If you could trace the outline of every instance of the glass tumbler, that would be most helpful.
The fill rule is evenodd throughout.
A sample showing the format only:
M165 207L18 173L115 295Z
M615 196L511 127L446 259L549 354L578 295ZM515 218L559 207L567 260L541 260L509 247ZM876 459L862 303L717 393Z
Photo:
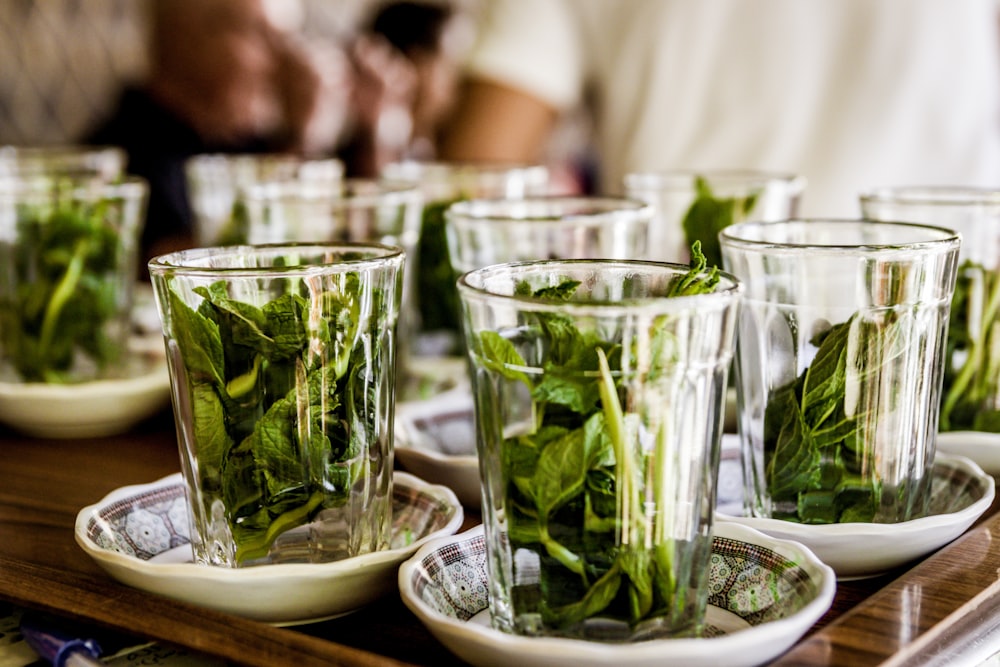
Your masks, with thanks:
M148 194L146 181L131 177L112 184L96 178L78 179L37 174L23 177L0 178L0 380L7 382L74 383L126 376L133 293L138 271L138 246Z
M250 185L242 190L242 202L245 207L247 238L250 244L293 242L327 242L332 241L375 242L402 247L406 253L406 265L402 280L403 294L398 327L397 363L401 370L399 388L405 392L409 383L410 349L418 315L415 296L415 273L411 268L417 264L417 251L423 201L422 193L417 185L399 181L351 178L336 182L301 179L275 181Z
M456 275L494 264L547 259L646 259L654 216L654 208L642 202L618 197L590 196L543 196L518 199L473 199L454 203L445 210L445 225L450 260Z
M0 177L50 177L55 176L74 179L95 178L110 181L118 180L125 175L127 155L123 148L112 146L73 145L51 146L0 146Z
M343 178L344 164L338 159L305 159L295 155L270 153L254 154L211 154L194 155L185 162L184 169L190 204L194 218L194 235L196 243L201 246L229 245L247 243L248 221L242 197L243 188L259 183L275 180L302 179L310 182L335 184Z
M672 170L633 172L624 176L625 195L648 202L656 209L657 219L650 245L650 258L662 261L687 263L692 243L699 241L710 266L722 266L717 233L726 226L747 220L770 221L789 219L796 215L800 198L806 186L806 180L800 176L747 169L741 170Z
M960 236L951 230L921 225L850 220L796 220L770 223L738 223L719 233L726 269L742 280L745 290L737 348L737 386L747 515L816 524L856 522L896 523L920 517L926 513L934 454L950 298L954 289Z
M733 353L740 287L729 275L662 263L598 259L541 261L495 265L467 273L459 281L473 390L489 575L489 599L493 627L515 634L570 637L612 642L699 635L706 607L711 536L726 384Z
M197 249L156 257L148 263L165 337L182 470L187 484L194 554L198 563L231 567L287 562L327 562L387 548L390 535L393 431L395 330L404 252L398 247L376 244L279 244Z
M518 198L545 194L549 186L549 173L546 167L539 165L492 163L468 163L404 161L387 165L382 175L387 178L418 184L424 195L424 206L416 261L410 263L415 277L419 317L418 332L415 343L419 353L432 356L460 353L461 335L459 327L459 305L455 282L458 276L453 270L449 256L445 229L444 212L453 202L475 198Z
M955 292L951 307L947 348L945 354L940 426L941 431L980 431L1000 433L1000 190L980 188L940 186L936 187L903 186L876 189L862 194L860 198L862 214L867 219L882 221L903 221L937 225L959 231L963 240Z

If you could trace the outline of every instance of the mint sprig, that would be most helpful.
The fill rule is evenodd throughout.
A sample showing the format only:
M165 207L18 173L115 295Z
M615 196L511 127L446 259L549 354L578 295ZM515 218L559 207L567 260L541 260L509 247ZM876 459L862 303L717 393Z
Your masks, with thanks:
M596 616L615 618L634 626L649 619L681 615L692 601L683 595L675 571L683 546L671 539L665 518L671 508L658 508L659 519L650 523L644 500L673 483L661 473L646 479L651 457L666 457L664 432L655 433L652 453L641 442L640 416L629 411L621 397L625 393L622 357L626 352L619 341L605 339L596 331L579 329L570 317L555 313L535 313L530 324L510 333L483 330L475 336L472 353L497 383L500 378L509 382L503 392L519 393L518 384L530 394L532 422L516 434L507 435L499 445L500 479L505 480L504 503L511 552L524 548L542 554L540 580L544 597L538 610L549 627L568 628ZM713 292L719 281L718 269L709 269L698 244L694 244L691 269L670 284L669 296L685 296ZM517 285L517 294L560 302L572 301L580 281L565 279L535 290L526 283ZM660 319L650 325L654 362L664 368L649 370L652 379L676 360L669 353L677 347L661 340L670 335ZM489 406L480 406L477 412L481 432L504 433L504 426ZM540 373L531 373L519 347L543 350Z

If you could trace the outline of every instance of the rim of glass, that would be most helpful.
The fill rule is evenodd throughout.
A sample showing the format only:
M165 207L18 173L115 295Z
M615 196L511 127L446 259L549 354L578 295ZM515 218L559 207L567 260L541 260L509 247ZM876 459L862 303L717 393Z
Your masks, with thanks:
M295 200L306 203L328 202L332 204L354 207L363 207L372 205L415 204L422 202L422 193L418 184L406 181L374 178L352 178L339 180L285 178L276 180L267 180L240 187L241 195L245 202L257 204L281 203ZM371 189L370 192L356 190L358 188Z
M108 198L138 198L146 196L150 186L145 178L134 175L124 175L114 180L109 180L97 174L73 175L40 172L29 174L6 176L0 175L0 200L8 202L26 197L46 199L56 196L73 199Z
M542 182L548 180L549 170L545 165L533 163L492 161L458 161L452 162L438 161L403 160L388 164L382 171L383 175L390 178L403 180L422 179L436 176L445 177L468 174L503 177L512 175L527 176Z
M835 218L805 218L774 221L753 221L737 223L722 229L719 234L720 243L740 248L746 251L785 251L798 253L805 250L815 253L877 253L906 252L923 248L959 246L961 242L960 232L942 226L898 221L876 221L863 219ZM736 235L748 229L774 228L795 226L804 228L831 225L863 227L876 225L911 230L916 234L927 234L926 238L900 242L879 244L873 243L858 244L840 243L785 242L742 237Z
M90 158L98 156L108 156L118 158L124 162L126 155L125 150L119 146L111 145L67 144L57 144L45 146L41 145L25 145L9 144L0 146L0 156L5 156L35 158L67 158L71 159L84 158Z
M807 180L804 176L792 173L748 168L686 169L667 169L635 171L624 174L623 181L625 187L631 189L662 189L668 187L690 188L694 179L699 176L706 178L711 183L726 185L744 185L748 187L761 187L770 183L779 182L793 189L797 193L801 193L807 185Z
M1000 189L983 186L973 186L959 185L955 186L937 185L935 186L886 186L874 188L861 193L859 197L862 204L867 203L953 207L958 206L976 206L987 205L1000 206Z
M304 243L282 243L204 247L177 251L154 257L147 262L150 273L182 273L188 277L205 276L260 277L265 274L279 273L284 276L310 275L327 272L332 266L345 271L375 269L389 261L402 261L406 252L402 247L375 242L358 242ZM256 256L275 257L287 253L298 252L316 254L329 253L339 255L371 251L373 256L347 259L334 259L281 266L212 266L205 263L214 258L252 257Z
M642 222L651 220L655 213L654 207L649 203L633 198L602 195L591 196L581 195L545 195L519 198L477 198L458 201L451 204L444 211L445 221L458 225L473 225L530 224L534 226L562 226L599 225L624 219ZM523 209L524 215L504 214L504 211ZM570 213L557 213L558 208L569 207Z
M586 259L566 260L537 260L513 262L493 265L469 271L459 277L457 283L459 291L467 298L483 301L503 300L523 306L535 312L570 312L580 315L596 312L606 315L612 315L619 311L649 310L655 312L664 312L666 303L674 310L698 308L699 304L724 299L734 299L743 293L743 286L739 279L727 272L719 270L720 281L711 293L669 297L661 296L632 297L624 300L606 301L559 301L527 295L497 293L469 283L473 277L496 275L521 269L536 269L540 272L558 273L558 267L603 267L625 271L645 268L660 273L668 272L673 275L683 275L691 269L688 265L641 260Z
M273 152L251 153L232 153L210 152L197 154L186 158L185 163L191 165L214 164L252 164L264 162L272 162L296 165L314 163L344 165L341 159L333 157L306 157L290 153Z

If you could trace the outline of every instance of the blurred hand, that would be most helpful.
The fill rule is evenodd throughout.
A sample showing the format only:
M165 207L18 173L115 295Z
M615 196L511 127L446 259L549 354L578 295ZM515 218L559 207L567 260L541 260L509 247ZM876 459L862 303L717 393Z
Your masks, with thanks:
M332 43L295 41L284 38L276 41L274 48L276 58L275 85L285 127L291 142L290 149L306 154L319 154L331 151L343 135L351 108L353 81L350 62L344 51Z
M352 53L354 68L354 112L359 131L370 132L377 147L404 149L409 141L412 131L412 107L418 81L416 70L407 58L398 52L385 40L362 34L353 44Z

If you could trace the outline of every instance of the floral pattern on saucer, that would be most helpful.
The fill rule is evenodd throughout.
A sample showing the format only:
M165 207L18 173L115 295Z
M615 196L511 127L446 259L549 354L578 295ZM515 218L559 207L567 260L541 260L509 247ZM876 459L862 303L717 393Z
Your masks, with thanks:
M611 664L621 667L662 667L666 665L748 667L769 662L789 648L830 608L836 587L834 572L803 545L774 538L740 525L716 526L710 570L710 595L704 635L696 638L658 639L622 644L553 637L529 637L502 632L489 626L487 554L482 525L457 536L438 539L425 545L399 568L399 590L404 603L448 650L475 667L602 667Z
M148 561L172 549L190 544L190 530L185 488L178 475L176 484L157 487L102 506L88 523L86 530L87 538L101 548ZM406 547L417 538L440 529L443 521L451 516L451 508L441 499L422 492L410 486L395 485L393 489L393 527L390 547L394 549Z
M456 532L464 520L462 507L452 490L397 471L393 478L393 520L390 548L326 563L284 563L243 568L214 567L193 563L185 486L180 472L148 484L121 487L77 513L75 540L94 561L119 582L155 594L273 624L290 625L305 623L349 613L395 591L397 567L427 542Z
M144 560L148 560L169 549L190 543L189 523L184 486L177 485L150 491L131 498L113 503L101 509L99 516L88 527L88 537L102 548L115 551Z
M724 505L720 500L716 514L716 524L738 524L752 527L776 538L796 541L805 545L833 569L842 580L876 576L924 557L959 537L992 505L995 495L995 480L969 458L939 454L935 459L932 471L930 506L925 516L898 523L863 523L803 524L778 519L745 516L741 501L729 497Z
M818 583L800 564L767 547L717 535L713 540L713 549L710 560L709 605L735 614L752 626L783 618L797 611L802 601L818 594ZM413 584L415 594L443 614L465 622L488 608L488 573L485 537L481 532L467 540L449 543L425 556ZM718 636L726 633L708 622L705 631L705 636Z

